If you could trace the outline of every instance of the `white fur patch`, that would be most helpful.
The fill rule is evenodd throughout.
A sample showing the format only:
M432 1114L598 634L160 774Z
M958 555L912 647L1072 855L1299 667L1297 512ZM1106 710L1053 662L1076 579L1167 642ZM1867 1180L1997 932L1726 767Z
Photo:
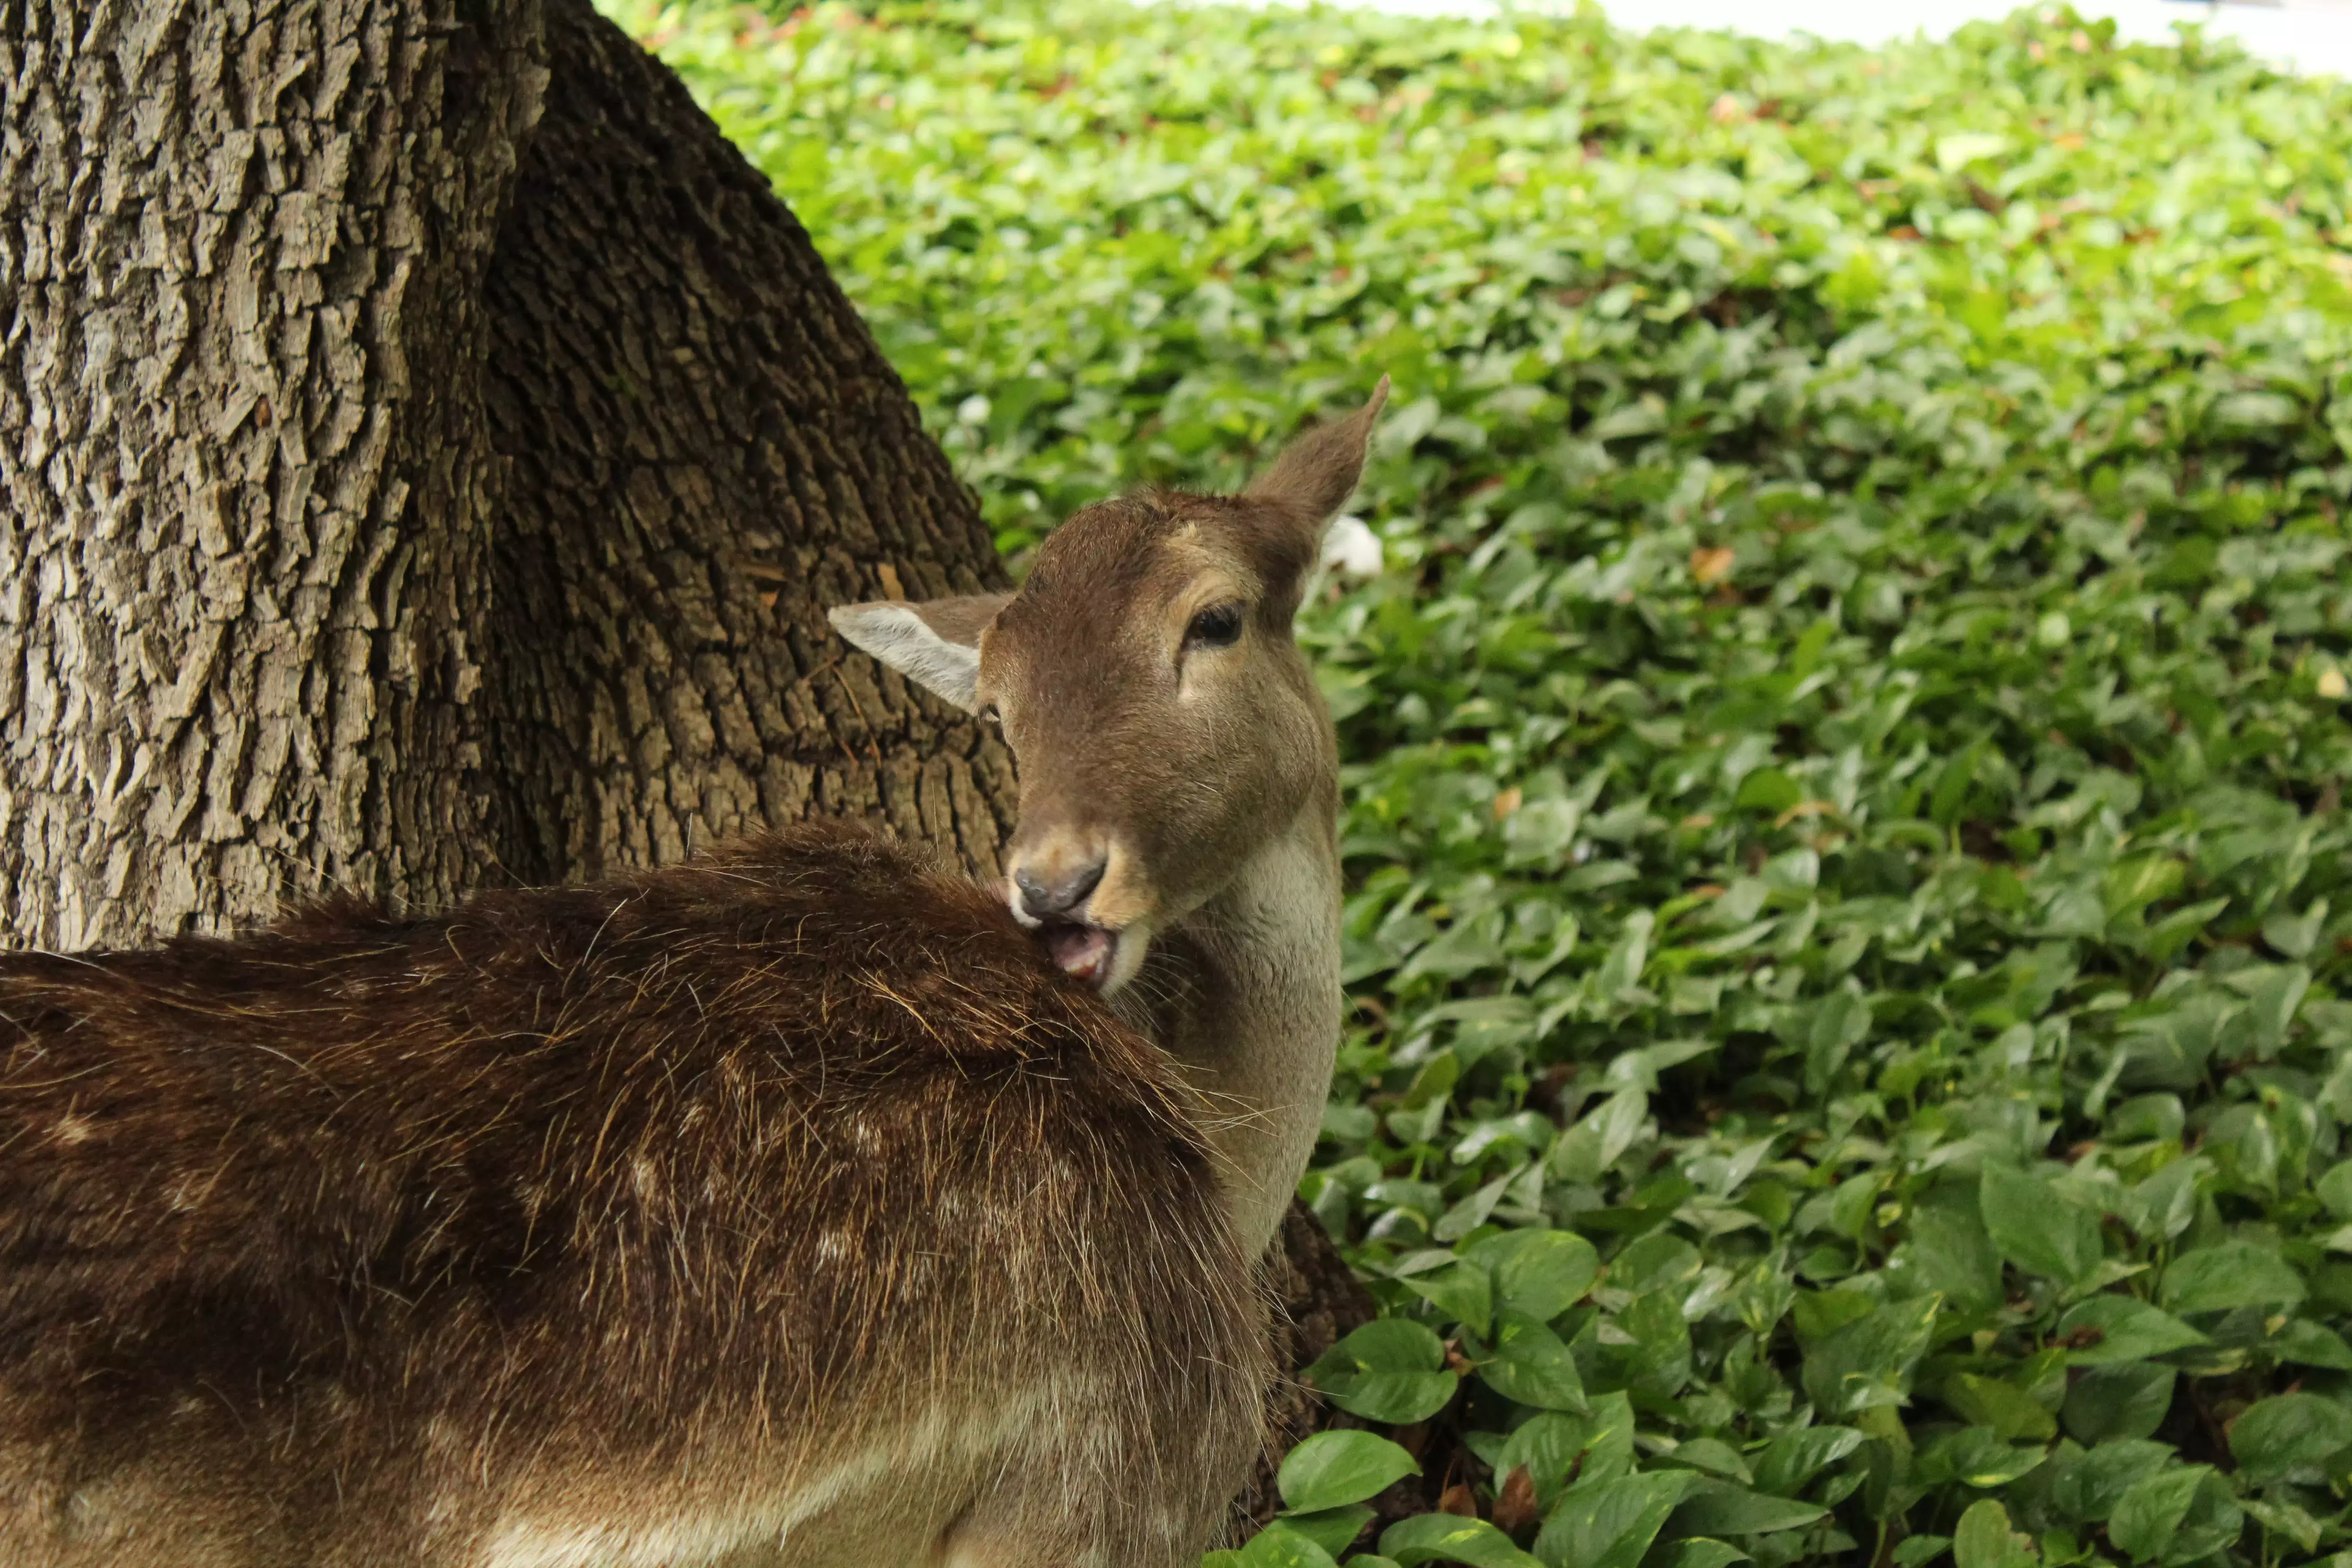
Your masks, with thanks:
M978 1482L985 1499L991 1474L1021 1475L1034 1463L1040 1433L1066 1437L1104 1391L1069 1386L1051 1377L985 1410L929 1409L887 1437L839 1435L830 1447L842 1452L828 1464L808 1454L788 1467L789 1479L776 1491L718 1500L638 1496L616 1507L609 1516L563 1521L524 1515L503 1519L473 1557L473 1568L704 1568L754 1551L779 1568L865 1568L936 1559L938 1537L917 1522L938 1514L932 1531L955 1516L940 1503ZM859 1535L871 1545L852 1563L814 1563L794 1531L833 1509L856 1508Z
M835 607L827 617L840 636L874 658L969 713L977 710L978 648L941 637L914 609L900 604L873 603Z

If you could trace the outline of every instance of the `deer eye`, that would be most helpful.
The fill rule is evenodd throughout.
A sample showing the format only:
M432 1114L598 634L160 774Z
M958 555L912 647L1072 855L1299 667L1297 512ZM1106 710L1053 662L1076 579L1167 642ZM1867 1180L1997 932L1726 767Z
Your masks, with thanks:
M1243 622L1243 609L1240 605L1229 603L1213 606L1197 613L1188 625L1184 637L1185 648L1231 647L1240 637Z

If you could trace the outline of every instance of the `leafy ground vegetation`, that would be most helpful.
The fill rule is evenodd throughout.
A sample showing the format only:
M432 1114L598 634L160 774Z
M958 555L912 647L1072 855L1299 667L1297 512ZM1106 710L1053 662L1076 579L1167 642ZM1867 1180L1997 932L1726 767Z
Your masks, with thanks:
M1349 1035L1307 1194L1385 1308L1310 1374L1365 1428L1311 1439L1282 1472L1289 1515L1223 1563L1702 1568L1827 1560L1886 1568L2291 1563L2352 1545L2352 1000L2346 500L2352 496L2352 90L2280 79L2233 53L2126 48L2069 16L2034 14L1888 54L1614 33L1594 19L1462 23L999 2L772 13L618 0L625 21L676 64L804 218L1016 553L1068 510L1141 478L1227 485L1312 405L1353 403L1385 369L1400 387L1360 509L1387 546L1383 571L1327 585L1304 618L1346 742ZM1436 1511L1395 1517L1412 1470Z

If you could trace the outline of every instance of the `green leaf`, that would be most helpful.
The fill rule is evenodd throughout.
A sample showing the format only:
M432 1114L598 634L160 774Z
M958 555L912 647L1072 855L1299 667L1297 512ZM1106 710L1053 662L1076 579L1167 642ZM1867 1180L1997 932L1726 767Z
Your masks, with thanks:
M1492 1356L1477 1363L1477 1374L1490 1388L1518 1404L1546 1410L1582 1411L1587 1405L1578 1367L1566 1344L1540 1321L1507 1310L1496 1324Z
M1778 815L1798 805L1804 797L1802 789L1785 771L1777 768L1766 767L1754 770L1745 777L1732 803L1738 809L1752 810L1767 815Z
M2159 1363L2128 1363L2086 1369L2070 1389L2061 1413L2067 1432L2086 1446L2120 1439L2146 1438L2159 1427L2170 1407L2177 1373L2175 1368Z
M1661 1544L1643 1560L1643 1568L1726 1568L1733 1563L1749 1560L1749 1554L1727 1542L1704 1537L1693 1537Z
M1628 1474L1633 1463L1634 1415L1626 1395L1621 1392L1592 1397L1589 1413L1580 1417L1549 1412L1538 1414L1518 1426L1506 1440L1493 1465L1496 1474L1507 1475L1514 1468L1524 1464L1536 1489L1539 1507L1547 1510L1555 1503L1572 1466L1588 1483Z
M1365 1324L1342 1338L1317 1365L1337 1358L1366 1370L1384 1372L1432 1371L1444 1365L1444 1343L1426 1326L1404 1318L1381 1318Z
M1546 1568L1538 1559L1522 1551L1490 1522L1443 1513L1418 1515L1392 1525L1381 1536L1381 1553L1405 1568L1433 1561L1470 1564L1474 1568Z
M2078 1303L2061 1317L2053 1337L2067 1348L2069 1362L2074 1365L2091 1366L2148 1359L2207 1343L2206 1337L2164 1311L2129 1296L2100 1293Z
M2339 1219L2352 1219L2352 1160L2346 1160L2332 1166L2315 1184L2315 1190L2332 1214Z
M1277 1487L1286 1509L1301 1511L1332 1509L1374 1497L1401 1478L1419 1473L1419 1466L1408 1452L1391 1441L1360 1431L1331 1431L1309 1436L1285 1458L1278 1472Z
M2230 1449L2247 1480L2257 1485L2300 1469L2316 1469L2328 1457L2352 1445L2352 1412L2334 1400L2309 1393L2290 1393L2264 1399L2245 1409L2229 1428Z
M1586 1295L1599 1276L1599 1254L1589 1241L1574 1233L1545 1229L1510 1230L1484 1240L1463 1253L1464 1259L1484 1265L1492 1270L1498 1305L1538 1321L1549 1321Z
M1892 1262L1892 1268L1907 1284L1902 1294L1942 1293L1948 1306L1958 1311L1990 1311L2002 1301L2001 1259L1984 1230L1973 1193L1963 1208L1939 1193L1907 1215L1910 1233Z
M2265 919L2262 927L2263 940L2270 946L2294 959L2306 959L2319 941L2330 906L2329 900L2320 899L2313 901L2299 917L2284 909L2273 910Z
M2315 1552L2325 1529L2321 1522L2302 1508L2286 1500L2263 1500L2250 1498L2242 1500L2242 1507L2268 1532L2285 1537L2307 1553Z
M1462 1323L1479 1335L1488 1333L1491 1325L1493 1282L1487 1268L1465 1261L1432 1273L1420 1275L1402 1280L1408 1289L1437 1306L1446 1321Z
M1427 1373L1367 1373L1349 1381L1318 1382L1315 1385L1324 1390L1339 1408L1363 1417L1394 1425L1407 1425L1430 1418L1450 1402L1459 1383L1458 1375L1449 1371Z
M1427 1327L1404 1319L1383 1317L1353 1331L1306 1369L1307 1382L1328 1394L1339 1408L1366 1418L1402 1425L1428 1418L1451 1400L1459 1381L1456 1373L1444 1369L1444 1343Z
M2085 1527L2104 1523L2132 1485L2172 1458L2172 1450L2165 1444L2140 1439L2105 1441L2088 1450L2067 1457L2055 1467L2049 1481L2051 1503L2063 1520Z
M1671 1397L1687 1383L1693 1366L1693 1350L1688 1323L1682 1312L1679 1294L1670 1288L1638 1295L1616 1317L1616 1328L1632 1342L1620 1349L1622 1375L1629 1388L1660 1398Z
M1981 1214L1988 1235L2003 1256L2021 1268L2066 1283L2085 1279L2104 1258L2099 1217L2064 1199L2051 1184L2003 1166L1988 1164L1982 1173L1980 1191Z
M1972 1426L1946 1436L1920 1458L1920 1476L1942 1481L1956 1481L1981 1490L2003 1487L2041 1466L2047 1455L2039 1445L2011 1445L1989 1426Z
M1972 1504L1960 1517L1952 1542L1956 1568L2029 1568L2039 1561L2030 1538L2012 1532L2008 1513L1999 1501L1988 1498Z
M2147 1475L2132 1486L2117 1503L2107 1525L2108 1539L2134 1562L2145 1562L2161 1555L2186 1518L2198 1489L2211 1469L2204 1466L2176 1466Z
M1604 1481L1585 1481L1570 1489L1549 1517L1535 1544L1536 1554L1549 1568L1635 1568L1687 1489L1699 1479L1695 1472L1680 1470L1633 1474Z
M1937 167L1945 174L1954 174L1974 161L1995 159L2007 151L2011 143L2004 135L1979 132L1960 132L1938 137L1934 145Z
M1906 1403L1913 1367L1927 1349L1938 1302L1933 1296L1881 1307L1835 1331L1806 1351L1802 1377L1807 1394L1826 1416L1844 1416L1877 1407Z
M1795 1494L1828 1466L1852 1454L1864 1439L1864 1433L1852 1427L1818 1425L1783 1433L1770 1440L1753 1466L1755 1484L1759 1490L1788 1496Z
M2294 1319L2283 1324L2268 1342L2271 1352L2284 1362L2339 1371L2352 1371L2352 1346L2333 1331L2305 1319Z
M2056 1435L2055 1416L2029 1393L1994 1378L1963 1373L1955 1374L1944 1385L1944 1400L1966 1421L1990 1429L2004 1441L2046 1439Z
M1574 1416L1545 1411L1521 1423L1510 1432L1491 1465L1496 1476L1507 1476L1516 1468L1525 1467L1536 1489L1538 1508L1547 1507L1555 1498L1572 1466L1584 1457L1589 1442L1587 1423Z
M1748 1535L1779 1531L1809 1524L1823 1516L1828 1510L1818 1505L1759 1493L1729 1482L1704 1479L1694 1482L1672 1516L1677 1532L1704 1536Z
M1950 759L1939 773L1931 796L1929 817L1940 826L1949 828L1955 823L1969 789L1974 781L1986 743L1980 739L1971 742Z
M1336 1568L1332 1555L1314 1539L1289 1528L1279 1520L1251 1539L1234 1557L1238 1568Z
M1309 1539L1335 1558L1348 1548L1375 1517L1375 1510L1370 1505L1359 1503L1310 1512L1286 1515L1278 1521L1287 1530Z
M2274 1056L2285 1040L2287 1031L2311 983L2311 972L2301 963L2272 967L2248 993L2247 1019L2256 1053L2266 1058Z
M1419 1068L1403 1098L1403 1105L1410 1110L1417 1110L1445 1098L1461 1077L1462 1059L1450 1050L1434 1055Z
M1808 1089L1820 1092L1833 1081L1852 1050L1867 1037L1872 1018L1868 1000L1852 991L1839 991L1823 999L1814 1016L1807 1044L1806 1079Z
M2250 1243L2227 1242L2179 1255L2165 1270L2159 1297L2164 1306L2175 1312L2217 1311L2244 1307L2292 1307L2303 1300L2306 1289L2300 1277L2275 1252Z

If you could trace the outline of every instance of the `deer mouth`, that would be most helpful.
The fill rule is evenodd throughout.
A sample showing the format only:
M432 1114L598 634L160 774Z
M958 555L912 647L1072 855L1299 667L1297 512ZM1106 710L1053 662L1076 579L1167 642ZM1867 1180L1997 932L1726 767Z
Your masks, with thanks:
M1049 955L1065 973L1099 987L1107 983L1114 969L1120 936L1115 930L1085 922L1050 922L1040 927L1037 932Z

